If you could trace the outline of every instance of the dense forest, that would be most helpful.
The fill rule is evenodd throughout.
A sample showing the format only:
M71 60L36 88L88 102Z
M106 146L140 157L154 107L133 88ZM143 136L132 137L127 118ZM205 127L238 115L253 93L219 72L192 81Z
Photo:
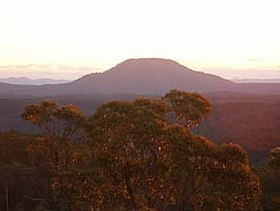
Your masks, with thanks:
M250 156L251 159L260 158L257 162L263 164L269 150L279 145L280 130L278 128L280 124L280 95L255 95L240 93L217 92L204 94L211 104L212 110L207 119L200 124L192 128L193 132L204 136L214 141L214 143L221 143L228 141L240 144L248 153L263 156ZM21 96L13 97L15 96L3 97L0 97L0 132L6 131L12 128L25 133L33 133L37 129L31 124L27 124L19 118L23 110L27 105L37 103L47 98L46 97ZM51 96L46 99L48 99L55 102L60 105L72 104L76 106L88 116L95 112L99 106L110 101L121 100L133 100L140 96L148 98L158 98L158 96L123 94L121 95L89 95Z
M36 128L33 133L22 133L12 129L5 132L0 133L0 210L165 210L280 210L280 148L273 148L267 156L265 165L260 168L254 168L250 162L246 151L239 145L232 143L226 143L216 144L204 136L198 134L194 128L202 124L204 119L210 115L212 109L208 100L199 94L173 90L158 98L139 98L132 100L109 101L101 105L90 115L86 115L77 107L71 104L60 106L50 99L28 105L24 109L20 117L28 124L32 124Z

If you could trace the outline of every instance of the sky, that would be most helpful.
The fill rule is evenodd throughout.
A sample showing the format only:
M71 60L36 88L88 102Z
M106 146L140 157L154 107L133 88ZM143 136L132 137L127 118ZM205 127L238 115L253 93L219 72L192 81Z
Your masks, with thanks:
M9 0L0 2L0 78L14 76L28 76L32 78L45 77L72 79L91 72L98 72L106 70L127 59L132 58L154 57L172 59L190 68L219 75L226 78L280 78L280 29L279 25L280 15L280 2L275 0L153 0L48 0Z

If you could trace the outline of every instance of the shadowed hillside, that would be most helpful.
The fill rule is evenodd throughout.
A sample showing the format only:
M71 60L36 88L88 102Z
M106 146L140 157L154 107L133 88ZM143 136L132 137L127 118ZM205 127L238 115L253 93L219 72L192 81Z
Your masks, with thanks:
M266 151L279 144L279 139L280 135L279 131L280 119L280 95L276 96L264 96L244 94L223 92L224 93L211 93L206 96L210 101L213 108L211 114L202 124L198 129L198 133L206 136L213 140L220 142L233 142L238 143L249 150ZM0 99L0 131L8 130L12 128L24 131L33 131L31 125L21 122L20 115L23 109L26 105L36 103L45 98L43 97L35 97L33 98L27 97L25 98L5 98ZM56 96L49 98L61 105L66 104L73 104L78 106L84 112L88 115L92 114L96 108L106 102L114 100L123 100L134 99L136 95L82 95L78 96Z
M216 93L214 94L209 94L208 97L213 107L212 113L206 121L201 126L198 130L201 133L219 142L232 142L241 144L242 146L251 151L265 151L279 145L280 137L279 124L280 126L280 95L276 96L265 96L231 93Z

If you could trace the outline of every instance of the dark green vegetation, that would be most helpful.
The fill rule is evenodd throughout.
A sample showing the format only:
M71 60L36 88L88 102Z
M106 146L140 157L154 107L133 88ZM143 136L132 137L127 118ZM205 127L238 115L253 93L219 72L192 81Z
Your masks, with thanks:
M270 152L267 165L257 172L252 169L245 151L238 145L232 143L217 145L206 138L191 132L211 113L211 106L205 98L197 94L173 90L161 98L140 98L133 100L109 101L98 107L104 99L95 104L92 109L99 107L87 117L74 105L59 106L52 101L43 101L38 104L33 104L23 108L22 119L33 124L38 135L26 135L12 130L0 134L1 189L0 196L0 210L147 210L258 210L262 208L269 210L277 210L279 206L279 180L280 152L277 148ZM263 187L263 193L261 197L261 182Z

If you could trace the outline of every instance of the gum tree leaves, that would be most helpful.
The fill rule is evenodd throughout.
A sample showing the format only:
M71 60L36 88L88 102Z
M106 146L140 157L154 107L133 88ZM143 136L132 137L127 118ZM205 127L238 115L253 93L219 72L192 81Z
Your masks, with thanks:
M189 128L199 124L206 116L211 110L211 106L207 99L196 93L190 93L176 90L172 90L166 94L162 99L169 103L170 106L173 112L175 113L177 122L184 125Z
M229 145L217 146L202 136L196 136L191 133L190 128L200 123L207 115L211 111L211 107L207 99L195 93L189 93L176 90L172 90L159 100L141 99L133 101L117 101L104 104L90 118L88 131L90 138L90 144L96 168L104 179L102 185L107 189L98 193L96 197L107 199L102 203L107 204L113 203L125 209L142 209L146 208L167 209L171 207L178 210L185 209L203 210L209 207L222 210L229 209L239 210L248 208L258 200L259 195L259 183L249 165L246 153L237 145ZM173 117L177 121L170 121Z
M226 210L257 210L260 191L259 181L250 167L247 156L241 147L234 144L216 145L204 137L192 134L191 128L199 124L211 112L211 107L207 99L196 93L190 93L176 90L172 90L160 99L151 99L141 98L131 101L115 101L107 103L98 108L96 112L87 118L74 106L66 106L60 107L49 101L44 101L40 104L28 106L22 116L24 120L31 122L40 128L44 137L49 154L56 166L59 166L59 176L54 178L55 196L59 201L74 210L81 209L85 204L93 210ZM84 155L82 160L77 156L79 151ZM83 131L84 136L75 136L79 131ZM71 144L73 139L78 139L77 145ZM72 165L73 159L77 165Z

